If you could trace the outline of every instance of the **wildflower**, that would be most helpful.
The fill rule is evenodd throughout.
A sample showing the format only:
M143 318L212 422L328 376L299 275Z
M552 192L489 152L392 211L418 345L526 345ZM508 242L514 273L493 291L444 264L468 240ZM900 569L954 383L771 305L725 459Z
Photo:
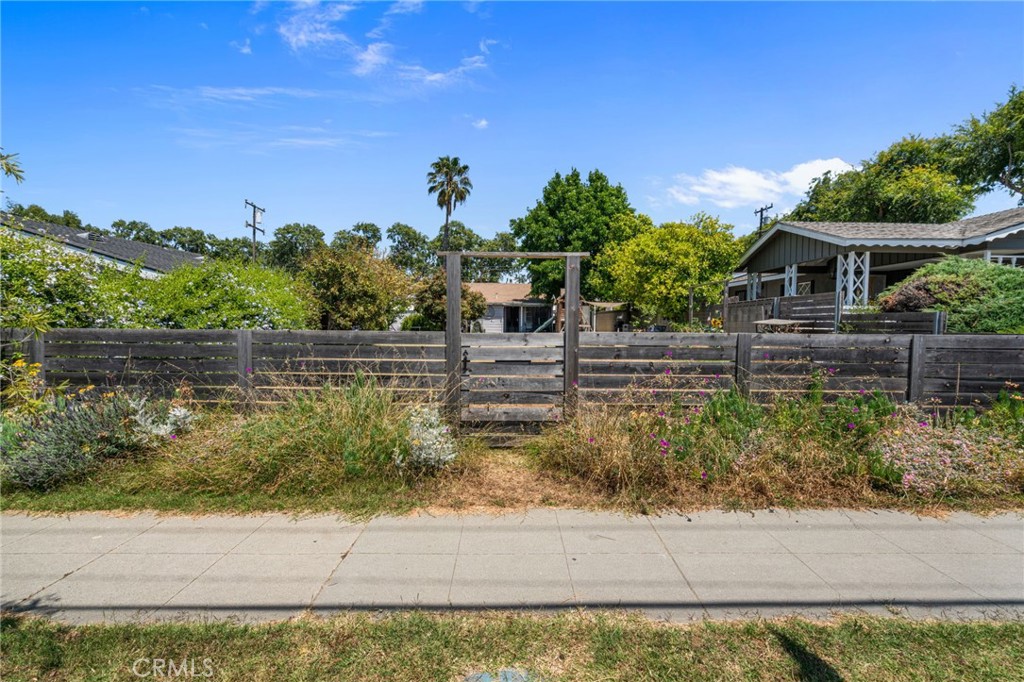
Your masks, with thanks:
M671 372L671 368L666 368L664 373L667 375L671 375L672 371Z
M919 426L922 427L926 427L929 425L927 421L919 421Z
M593 437L589 437L586 441L590 444L594 444L595 443L595 439Z
M575 381L575 380L571 382L571 385L574 387L578 387L578 381Z
M667 448L671 445L670 444L667 440L663 439L659 440L659 445L663 448Z
M667 350L666 352L665 350L665 357L670 358L673 356L673 352L671 350Z
M851 422L847 424L847 428L852 430L856 428L856 424Z
M866 394L866 390L862 388L858 391L860 395L864 395Z
M23 359L19 358L12 363L12 367L18 368L25 367L26 365L25 361Z
M664 411L660 411L656 414L658 414L658 417L663 418L666 416Z
M249 374L250 374L254 371L253 370L251 367L247 367L246 369L246 373Z
M701 475L701 479L705 481L707 480L708 476L706 470L702 470Z
M763 355L763 359L767 359L769 358L769 354L768 352L764 352Z
M652 439L656 439L657 437L655 433L650 433L649 436Z
M860 410L859 407L854 407L851 411L855 414L859 413Z
M176 434L171 433L169 437L172 440L176 440L177 437Z

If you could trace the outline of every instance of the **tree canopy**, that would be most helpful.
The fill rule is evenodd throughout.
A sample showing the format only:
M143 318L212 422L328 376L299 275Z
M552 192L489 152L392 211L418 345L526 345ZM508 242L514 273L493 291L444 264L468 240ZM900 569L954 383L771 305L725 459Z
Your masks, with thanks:
M351 246L368 250L376 250L382 236L382 231L376 224L367 222L358 222L349 230L340 230L336 232L331 243L332 248L343 250Z
M437 194L437 203L439 207L445 210L445 221L442 233L442 250L450 250L449 235L450 216L457 205L465 202L474 187L468 175L469 169L468 165L462 163L459 157L444 156L439 158L431 164L431 171L427 174L428 194Z
M344 250L322 247L318 248L302 261L300 278L307 283L317 304L317 315L321 329L341 329L386 330L408 306L411 284L407 276L389 260L380 258L370 250L353 246Z
M421 329L440 331L445 329L447 314L447 285L445 272L437 270L421 284L414 297L416 314L415 325ZM461 317L464 325L484 316L487 308L486 301L482 294L472 291L463 281L461 300Z
M732 227L705 213L699 213L686 222L669 222L656 227L647 227L630 239L614 243L597 256L591 278L593 287L605 293L607 298L633 302L648 316L659 316L680 322L686 317L691 289L698 304L719 299L723 281L731 275L742 253L742 247L732 234Z
M564 176L557 172L545 187L541 197L525 216L510 221L511 232L524 251L571 251L588 252L595 256L611 244L625 240L635 235L639 224L627 217L635 214L621 185L612 185L606 176L598 170L591 171L585 181L577 169ZM534 293L551 297L557 296L564 283L564 263L560 260L530 262L528 270ZM585 298L595 297L596 291L588 275L593 263L585 258L581 266L582 278L582 293Z
M314 225L309 224L291 223L278 228L274 233L274 237L269 244L268 260L272 266L279 267L292 272L298 272L307 258L316 250L326 246L324 239L324 233Z
M986 191L999 187L1017 195L1020 202L1024 203L1024 93L1015 86L1010 89L1006 102L997 105L995 109L978 117L973 116L956 128L949 142L951 151L963 174L970 177Z

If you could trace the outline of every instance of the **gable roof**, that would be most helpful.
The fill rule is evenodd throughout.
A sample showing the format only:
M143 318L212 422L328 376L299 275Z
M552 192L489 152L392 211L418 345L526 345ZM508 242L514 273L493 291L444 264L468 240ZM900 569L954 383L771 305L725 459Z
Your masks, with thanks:
M493 283L474 282L466 284L470 290L480 293L485 299L488 304L499 304L512 303L517 304L542 302L541 298L530 296L531 287L530 283Z
M200 264L204 258L197 254L103 234L99 240L90 238L87 230L14 217L9 214L0 214L0 224L36 237L49 237L76 250L89 252L130 265L140 260L144 269L164 273L184 264Z
M747 250L739 266L744 267L754 254L779 231L792 233L845 247L862 246L876 248L883 247L924 247L957 248L978 244L1024 230L1024 208L1016 208L952 222L939 224L913 223L784 221L778 223Z

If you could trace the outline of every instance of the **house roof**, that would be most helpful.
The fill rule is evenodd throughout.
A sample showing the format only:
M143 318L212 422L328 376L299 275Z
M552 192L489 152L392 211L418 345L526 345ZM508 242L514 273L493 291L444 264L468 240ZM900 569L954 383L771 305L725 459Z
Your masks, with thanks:
M530 296L531 285L527 283L490 283L474 282L466 284L470 289L483 295L488 304L500 304L513 303L517 304L542 302L541 298Z
M939 224L912 223L846 222L823 222L789 221L779 222L753 245L743 257L740 267L745 266L752 256L778 232L789 232L845 247L862 246L875 248L896 247L924 247L957 248L978 244L1024 230L1024 208L1015 208L957 221Z
M8 214L0 214L0 224L39 237L50 237L76 250L85 251L128 264L141 262L144 269L164 273L184 264L197 264L202 262L202 256L192 253L102 234L100 239L90 239L88 230L24 219L18 219Z

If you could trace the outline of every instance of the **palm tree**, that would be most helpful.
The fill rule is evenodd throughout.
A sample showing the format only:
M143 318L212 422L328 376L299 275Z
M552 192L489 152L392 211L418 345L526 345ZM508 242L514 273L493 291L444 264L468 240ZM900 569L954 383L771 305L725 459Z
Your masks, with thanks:
M468 165L462 164L459 157L443 156L431 164L431 171L427 174L428 188L428 194L437 194L437 200L438 206L445 209L446 215L442 240L442 250L449 250L449 228L450 216L457 205L465 202L473 187L472 183L467 174L469 169Z

